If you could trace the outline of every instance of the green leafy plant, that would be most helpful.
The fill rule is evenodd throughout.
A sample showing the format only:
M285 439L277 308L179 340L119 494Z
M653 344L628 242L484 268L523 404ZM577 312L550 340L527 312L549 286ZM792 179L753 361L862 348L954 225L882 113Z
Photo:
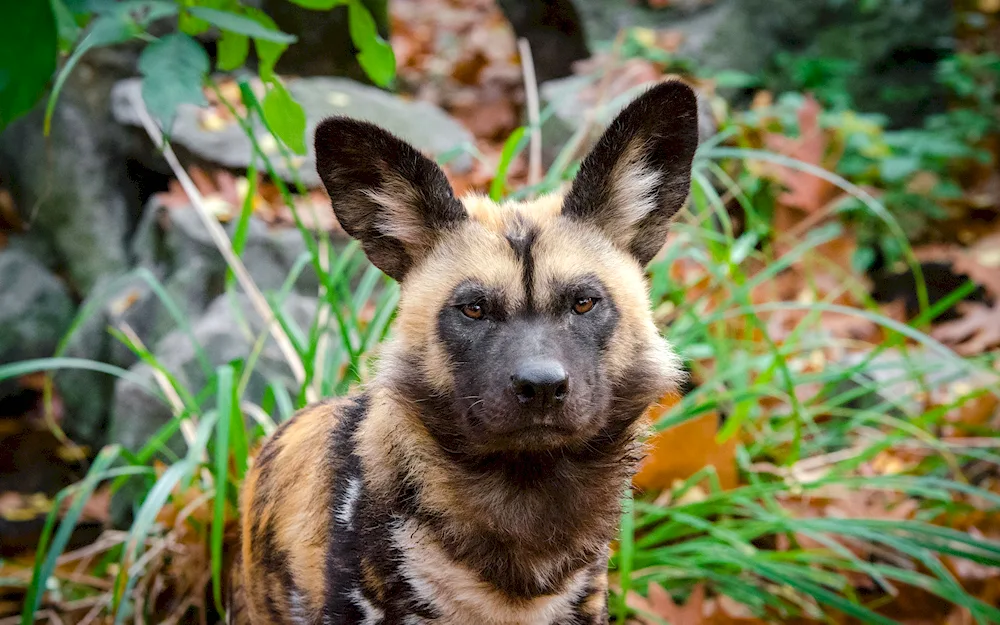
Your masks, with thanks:
M70 54L55 78L47 101L44 125L48 135L56 102L69 74L88 50L138 39L149 42L140 57L139 68L143 76L142 96L150 112L168 132L178 104L204 104L203 91L211 69L208 56L194 38L214 28L219 34L217 69L228 72L244 65L252 41L259 61L258 72L268 91L265 101L266 117L277 137L293 152L305 154L304 112L274 72L276 62L295 37L279 30L273 20L261 10L244 5L238 0L40 0L36 2L9 2L0 7L0 112L0 129L31 109L46 90L56 68L57 55L61 52ZM349 35L358 53L358 62L371 79L380 86L390 86L395 77L395 60L391 47L377 32L375 21L361 0L288 0L309 10L327 10L340 5L348 6ZM176 30L156 40L146 29L154 22L167 19L176 20Z

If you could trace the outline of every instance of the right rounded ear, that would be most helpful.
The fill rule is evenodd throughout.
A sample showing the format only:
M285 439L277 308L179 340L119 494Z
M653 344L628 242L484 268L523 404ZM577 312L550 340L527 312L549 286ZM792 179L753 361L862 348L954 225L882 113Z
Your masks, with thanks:
M666 81L650 88L621 111L585 159L563 205L563 215L587 222L601 229L620 248L630 253L643 265L647 264L664 244L672 217L682 208L689 192L692 162L698 144L697 101L694 91L681 81Z
M335 215L346 232L360 241L370 261L395 280L402 280L410 268L432 248L440 232L454 227L468 217L464 207L456 197L443 171L411 145L373 124L344 117L332 117L321 122L314 133L317 171L330 197Z

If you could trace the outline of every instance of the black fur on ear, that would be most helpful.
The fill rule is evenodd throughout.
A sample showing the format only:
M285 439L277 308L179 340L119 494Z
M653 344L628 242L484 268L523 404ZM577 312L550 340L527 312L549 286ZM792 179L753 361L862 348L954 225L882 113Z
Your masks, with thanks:
M652 259L664 243L671 219L683 205L689 192L692 160L698 144L698 124L697 99L692 89L680 81L668 81L650 88L621 111L582 163L579 173L565 199L562 211L564 215L592 223L605 232L616 245L629 252L644 266Z
M456 197L443 171L411 145L373 124L344 117L332 117L320 123L315 132L315 148L318 173L330 197L335 215L346 232L360 241L371 262L396 280L402 280L410 268L432 248L440 231L453 227L468 217L464 208Z

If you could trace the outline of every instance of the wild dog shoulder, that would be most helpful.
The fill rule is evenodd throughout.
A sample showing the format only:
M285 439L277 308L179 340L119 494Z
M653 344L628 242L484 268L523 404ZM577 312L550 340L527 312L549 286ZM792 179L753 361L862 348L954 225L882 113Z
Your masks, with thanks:
M241 570L233 573L242 576L240 587L252 623L315 623L322 611L324 590L324 563L329 541L331 492L342 460L337 454L339 425L359 411L359 400L325 400L304 408L285 423L268 439L258 453L248 474L241 495Z

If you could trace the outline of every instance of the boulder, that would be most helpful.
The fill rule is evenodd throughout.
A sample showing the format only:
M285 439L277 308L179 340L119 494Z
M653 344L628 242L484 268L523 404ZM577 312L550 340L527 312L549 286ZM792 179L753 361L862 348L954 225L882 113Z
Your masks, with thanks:
M178 327L177 320L154 287L157 282L184 319L199 319L214 300L225 292L226 265L193 208L167 208L154 198L149 204L132 242L132 254L138 267L124 275L104 278L94 287L82 307L87 313L69 339L65 355L108 363L126 369L136 364L138 359L134 352L109 333L108 328L128 329L149 349ZM114 378L101 373L79 370L58 373L54 380L69 414L65 429L75 441L96 447L106 442L106 428L111 410ZM271 227L256 217L251 217L242 260L257 285L264 293L276 291L283 286L293 267L307 250L299 230L289 227ZM293 286L298 293L315 295L320 285L311 264L307 266ZM235 222L223 225L232 237ZM338 239L335 246L344 242Z
M209 377L215 367L238 360L246 360L256 348L255 344L265 331L264 323L253 311L246 296L230 293L217 298L191 327L195 342L182 330L174 330L157 343L153 350L156 360L194 395L206 388ZM173 418L172 410L163 400L151 396L146 387L157 388L153 367L141 361L129 369L136 379L120 379L116 382L111 413L110 440L134 451L146 444L155 432ZM254 363L242 399L259 404L268 385L276 382L285 387L293 396L299 391L292 372L274 341L268 337ZM283 311L302 328L308 328L318 307L317 300L291 293L283 303ZM134 493L127 492L113 501L112 514L116 523L126 522L131 512ZM186 445L178 434L168 442L168 447L179 456L186 452ZM200 346L213 369L206 372L195 345ZM337 333L332 324L328 332Z
M313 77L309 78L288 79L288 89L306 111L308 153L305 157L293 156L287 164L263 126L258 125L256 131L262 149L269 154L278 174L291 182L297 175L308 188L321 187L321 182L315 170L315 156L311 138L318 123L328 116L342 115L373 122L404 138L429 155L438 158L449 156L464 146L472 146L474 139L469 131L439 108L427 102L406 100L381 90L344 78ZM252 153L251 141L236 122L207 127L202 123L201 109L192 105L180 105L174 122L171 137L175 148L179 146L193 159L243 171L249 166ZM133 126L141 125L134 103L141 103L141 80L131 79L116 84L113 91L112 104L115 118L121 123ZM472 158L467 152L451 161L452 166L459 174L471 168ZM144 162L155 168L154 147L148 143L146 156L138 155Z
M109 328L132 331L146 344L153 344L177 325L155 295L149 283L134 273L122 276L102 278L81 306L81 316L68 339L64 356L98 361L126 369L138 362L138 356L109 333ZM75 442L97 448L106 443L108 422L115 381L115 377L104 373L81 369L70 369L57 372L53 381L65 408L66 418L62 427Z
M685 37L677 55L693 59L699 67L711 70L735 70L765 76L768 87L778 91L802 86L792 83L790 64L815 62L818 68L831 60L851 69L842 80L856 110L886 114L894 127L919 125L927 115L944 109L944 95L934 76L937 62L953 49L954 10L949 0L917 0L874 2L847 2L843 0L730 0L671 2L667 8L652 9L628 0L574 0L586 23L591 39L610 40L621 26L638 26L676 30Z
M548 166L552 163L559 152L586 121L590 113L595 77L588 75L578 75L548 81L540 85L539 93L543 110L551 106L552 114L542 125L543 160ZM610 100L597 111L591 136L595 138L631 100L639 94L644 87L640 85ZM699 140L703 142L717 133L718 127L710 102L706 96L698 92L698 114Z
M11 193L27 230L23 237L36 240L32 246L48 251L46 263L63 269L73 289L85 295L103 275L121 273L127 268L126 241L141 208L140 193L125 166L124 146L127 141L124 130L115 124L110 113L109 100L112 83L133 72L136 55L132 49L93 50L70 76L55 108L50 137L43 136L44 100L32 112L14 122L0 134L0 178Z
M193 207L169 208L152 199L133 240L132 249L139 266L147 267L160 278L183 312L195 316L223 291L227 265ZM302 235L296 228L285 225L272 227L255 216L250 216L245 244L241 257L245 266L259 288L265 292L279 289L285 282L296 262L308 249ZM294 286L299 292L315 294L320 284L311 264L300 275ZM231 238L235 234L236 220L222 224ZM335 244L347 241L335 235Z
M72 323L75 306L64 284L41 264L29 256L17 250L0 250L0 338L0 364L52 356L59 342ZM0 382L0 398L15 391L13 381Z

